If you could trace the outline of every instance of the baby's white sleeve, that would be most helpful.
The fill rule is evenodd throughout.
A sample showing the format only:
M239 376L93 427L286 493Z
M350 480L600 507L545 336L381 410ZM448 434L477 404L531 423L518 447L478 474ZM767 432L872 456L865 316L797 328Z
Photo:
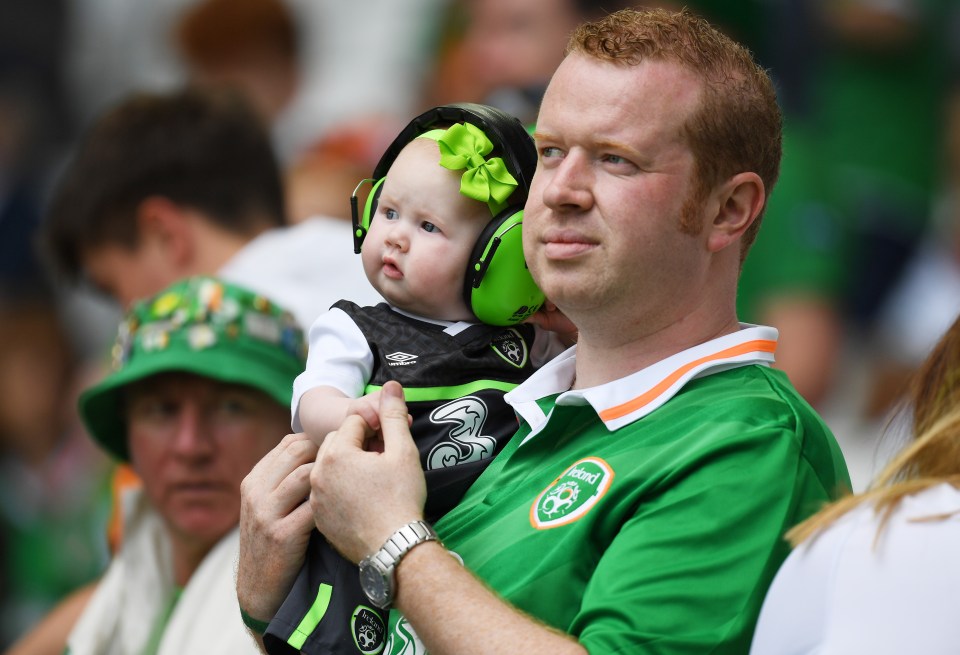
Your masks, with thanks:
M342 310L334 308L320 315L309 330L309 345L306 368L294 381L291 405L292 428L296 432L303 431L298 412L300 399L306 391L321 386L335 387L351 399L361 397L372 373L373 355L363 334L351 318Z

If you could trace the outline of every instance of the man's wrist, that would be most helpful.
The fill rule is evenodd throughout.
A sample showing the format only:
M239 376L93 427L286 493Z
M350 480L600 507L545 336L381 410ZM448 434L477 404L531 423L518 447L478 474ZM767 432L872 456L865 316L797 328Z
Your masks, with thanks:
M428 541L440 541L430 525L420 519L406 524L389 537L378 550L364 558L359 565L361 587L372 603L383 609L390 608L396 593L396 568L404 557L417 546Z

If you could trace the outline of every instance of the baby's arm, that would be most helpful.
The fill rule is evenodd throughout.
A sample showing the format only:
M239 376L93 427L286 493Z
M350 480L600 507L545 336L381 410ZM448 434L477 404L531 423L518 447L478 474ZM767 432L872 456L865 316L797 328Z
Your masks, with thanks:
M302 395L299 405L299 418L304 432L318 445L322 442L326 435L339 428L346 417L352 414L359 414L374 430L379 429L379 416L377 409L379 402L379 391L356 398L349 397L337 388L330 386L319 386L308 390Z
M358 413L370 422L369 413L361 409L370 400L360 403L363 393L372 373L373 356L365 337L350 317L342 309L334 308L317 318L309 332L310 340L306 368L294 381L291 408L292 427L294 431L307 433L315 443L320 444L329 432L338 429L344 418L350 413Z

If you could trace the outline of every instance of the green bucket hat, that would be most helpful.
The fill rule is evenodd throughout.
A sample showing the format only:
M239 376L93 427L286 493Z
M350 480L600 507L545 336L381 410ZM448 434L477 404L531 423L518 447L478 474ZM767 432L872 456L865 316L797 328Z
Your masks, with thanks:
M122 460L129 460L126 425L122 402L122 389L132 383L164 372L187 372L222 382L246 385L263 392L280 404L289 408L294 378L304 369L306 349L303 333L293 316L261 295L214 278L194 277L177 282L155 296L136 304L121 322L112 352L112 371L99 383L83 392L79 399L79 413L90 434L109 452Z

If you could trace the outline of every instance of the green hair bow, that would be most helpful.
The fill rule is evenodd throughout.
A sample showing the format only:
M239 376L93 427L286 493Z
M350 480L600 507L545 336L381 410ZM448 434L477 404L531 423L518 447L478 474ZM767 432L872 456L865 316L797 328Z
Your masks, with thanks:
M506 207L506 201L518 185L517 180L509 172L502 158L498 157L483 158L493 150L493 144L481 129L470 123L457 123L436 136L441 154L440 165L449 170L455 171L465 169L461 179L460 192L467 197L486 203L494 216Z

